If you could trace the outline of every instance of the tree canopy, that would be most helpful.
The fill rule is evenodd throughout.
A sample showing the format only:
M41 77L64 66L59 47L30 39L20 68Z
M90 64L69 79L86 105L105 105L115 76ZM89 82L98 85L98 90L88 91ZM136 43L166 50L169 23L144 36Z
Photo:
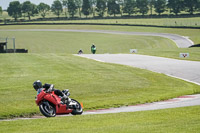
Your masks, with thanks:
M67 12L68 4L68 0L62 0L62 5L64 8L65 17L67 17Z
M136 1L134 0L125 0L125 6L123 7L123 11L124 13L128 13L129 16L134 13L136 13Z
M74 16L77 12L77 7L74 0L68 0L68 11L72 18L74 17Z
M2 15L2 11L3 13L2 8L2 7L0 5L0 15Z
M156 13L160 15L163 13L167 13L168 11L168 15L173 15L171 14L180 15L178 14L187 12L191 15L200 13L200 0L54 0L50 8L50 6L42 2L37 6L29 1L28 0L21 4L18 0L10 2L9 6L7 10L9 16L14 17L15 21L23 15L25 19L27 16L30 21L32 15L33 16L40 14L44 19L46 17L48 12L51 10L54 14L58 16L58 19L61 15L65 14L65 18L66 16L67 18L69 13L69 17L74 17L79 15L80 19L82 14L83 14L87 17L91 14L93 14L93 17L99 16L100 17L104 17L104 15L107 11L107 15L112 15L117 16L115 15L121 14L121 16L126 15L128 14L129 16L134 15L139 15L136 13L140 13L143 15L152 15ZM0 15L2 15L2 9L0 6ZM150 14L148 14L148 13L150 9ZM62 13L64 9L64 13L62 14ZM78 15L77 13L78 10Z
M98 13L99 17L103 17L106 10L106 4L105 0L97 0L97 6L96 10Z
M58 0L55 0L52 5L51 8L52 12L54 12L54 14L58 16L58 19L60 15L63 11L62 3Z
M137 3L137 7L139 12L143 14L141 15L147 14L147 13L149 10L148 4L148 0L138 0L136 1Z
M9 7L8 7L7 11L9 15L10 16L14 18L15 20L15 21L20 17L22 16L21 7L21 5L19 1L14 1L9 3Z
M190 13L190 14L194 14L192 13L197 10L196 6L200 4L198 1L199 0L184 0L184 5L186 9L186 11Z
M97 4L97 0L89 0L89 2L92 14L93 14L93 17L95 17L96 6Z
M119 3L114 0L108 0L108 14L113 15L113 13L115 17L117 15L115 14L120 14L120 8Z
M82 12L86 17L87 19L87 17L90 13L91 10L89 0L83 0L82 11Z
M44 3L40 3L37 8L38 8L38 10L42 17L45 18L46 14L50 9L50 6Z
M76 7L78 8L80 19L81 17L81 8L83 4L83 1L81 0L75 0Z
M166 11L166 0L155 0L154 5L155 9L155 13L156 11L159 15L165 11Z
M33 16L38 13L37 8L37 6L29 1L25 1L22 5L22 13L26 14L24 15L27 16L29 19L30 21L31 17L32 16Z
M184 0L168 0L168 7L170 8L170 12L172 12L176 14L177 16L178 14L179 13L183 10L184 6Z

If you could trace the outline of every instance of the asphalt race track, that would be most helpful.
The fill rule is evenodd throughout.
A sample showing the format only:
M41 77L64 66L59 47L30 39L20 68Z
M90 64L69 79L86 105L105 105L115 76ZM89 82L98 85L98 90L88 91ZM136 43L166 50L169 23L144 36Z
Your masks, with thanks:
M199 70L200 66L200 62L198 61L189 61L173 59L161 57L149 56L145 55L129 54L83 54L78 56L92 59L103 62L121 64L139 68L144 69L145 69L156 72L166 74L166 75L182 79L196 84L200 85L200 72Z
M1 31L52 31L69 32L76 32L93 33L99 33L112 34L116 34L133 35L150 36L157 36L167 38L175 42L177 46L177 47L182 48L187 48L195 44L192 41L186 37L174 34L164 33L159 33L143 32L131 32L119 31L115 31L99 30L79 30L63 29L17 29L13 30L0 30Z

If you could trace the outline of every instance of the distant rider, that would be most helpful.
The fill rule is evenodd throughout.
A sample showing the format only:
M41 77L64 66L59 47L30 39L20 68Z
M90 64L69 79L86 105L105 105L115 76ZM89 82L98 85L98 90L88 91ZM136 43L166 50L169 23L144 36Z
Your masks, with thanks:
M81 48L78 52L78 54L83 54L83 50Z
M93 43L91 47L91 51L94 55L96 52L96 47Z
M57 89L54 89L54 85L53 84L49 84L45 83L42 87L42 82L39 80L38 80L34 82L33 85L34 88L37 92L37 96L43 89L50 91L48 92L54 91L54 92L56 95L61 97L61 101L62 101L68 98L63 92Z

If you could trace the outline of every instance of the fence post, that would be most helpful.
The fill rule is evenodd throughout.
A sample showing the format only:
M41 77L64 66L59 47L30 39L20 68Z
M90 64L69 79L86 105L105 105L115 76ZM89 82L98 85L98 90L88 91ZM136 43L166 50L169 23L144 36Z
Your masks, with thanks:
M13 42L14 54L16 52L15 45L15 38L13 36Z
M7 49L8 37L6 37L6 47L5 45L6 52L7 54Z

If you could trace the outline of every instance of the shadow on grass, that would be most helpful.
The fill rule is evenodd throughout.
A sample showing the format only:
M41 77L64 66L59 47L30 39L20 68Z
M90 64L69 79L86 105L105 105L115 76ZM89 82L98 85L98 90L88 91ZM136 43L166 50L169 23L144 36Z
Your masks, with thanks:
M188 48L196 47L200 47L200 44L196 44L191 46Z

